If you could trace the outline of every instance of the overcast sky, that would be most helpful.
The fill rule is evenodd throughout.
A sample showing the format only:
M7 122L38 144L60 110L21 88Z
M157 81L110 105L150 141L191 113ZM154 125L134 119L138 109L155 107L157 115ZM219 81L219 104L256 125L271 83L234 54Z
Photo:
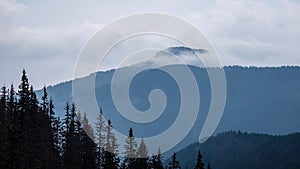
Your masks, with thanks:
M300 3L296 0L254 0L244 1L232 0L204 1L178 0L166 1L156 0L148 1L134 0L128 1L124 0L120 1L114 0L107 1L101 0L90 1L76 0L57 1L53 0L34 1L30 0L0 0L0 67L0 85L19 84L21 72L24 67L28 71L30 82L38 89L45 84L50 85L72 79L75 62L80 50L91 35L105 25L120 18L134 14L148 12L159 12L174 15L182 18L193 24L206 35L215 46L224 65L243 65L266 66L295 65L300 65Z

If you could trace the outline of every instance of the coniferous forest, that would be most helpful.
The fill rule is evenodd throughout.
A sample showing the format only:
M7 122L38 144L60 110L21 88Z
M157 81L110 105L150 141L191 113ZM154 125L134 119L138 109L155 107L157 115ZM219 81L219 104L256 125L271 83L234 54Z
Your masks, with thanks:
M133 128L129 129L128 137L124 148L126 152L119 152L119 148L118 141L112 131L113 123L109 120L106 122L103 117L103 113L101 109L94 130L85 114L81 115L76 109L75 103L65 103L65 113L64 118L60 119L56 115L52 97L48 96L46 86L43 89L43 97L39 100L36 95L33 87L29 82L25 70L23 70L20 84L17 89L13 84L9 87L3 86L1 90L0 103L0 168L3 169L119 169L151 169L159 169L168 168L172 169L181 168L175 152L173 155L170 162L164 165L162 155L158 149L158 153L148 156L147 146L143 140L139 143L135 142ZM199 150L195 167L197 169L204 169L205 167L202 161L202 156ZM94 138L95 142L90 138Z

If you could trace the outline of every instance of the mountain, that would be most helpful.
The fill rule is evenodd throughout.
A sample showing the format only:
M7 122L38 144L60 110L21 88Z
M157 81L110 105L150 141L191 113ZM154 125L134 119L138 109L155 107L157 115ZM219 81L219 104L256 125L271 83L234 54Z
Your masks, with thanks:
M250 134L232 131L219 134L209 139L204 144L195 143L177 152L177 157L181 164L182 168L194 168L198 151L200 149L205 165L209 162L214 169L279 169L300 169L300 163L299 159L300 155L300 133L296 133L282 136L275 136L263 134Z
M218 133L231 130L238 130L259 133L265 133L279 135L300 131L300 106L299 102L300 98L300 67L286 67L268 68L246 67L233 66L224 68L226 76L227 88L227 99L223 116L215 133ZM112 100L111 91L111 83L113 75L116 70L95 73L80 79L75 79L82 85L80 93L83 98L87 97L87 93L95 93L99 106L101 106L104 112L104 116L112 121L115 129L122 133L127 135L129 127L133 127L136 137L147 137L156 135L164 131L173 124L177 116L180 105L180 94L178 86L173 78L161 70L155 69L148 69L141 72L135 76L131 84L129 93L132 103L137 109L142 111L147 110L150 106L148 99L150 91L158 88L164 91L167 98L166 108L161 117L154 121L146 124L135 123L124 118L117 110ZM207 72L204 68L189 66L193 73L198 84L201 97L199 114L193 127L190 132L178 145L173 151L181 149L194 142L197 141L209 108L211 96L210 84ZM72 81L67 82L48 87L49 96L53 97L56 108L56 112L63 117L65 102L72 102ZM87 84L93 80L95 76L95 89L89 88ZM183 65L170 65L166 67L180 68ZM43 91L37 91L37 96L41 97ZM120 71L126 71L132 67L125 67ZM118 82L121 86L123 82L121 78ZM89 105L89 99L84 102ZM217 70L219 68L208 68ZM96 115L99 112L92 112Z

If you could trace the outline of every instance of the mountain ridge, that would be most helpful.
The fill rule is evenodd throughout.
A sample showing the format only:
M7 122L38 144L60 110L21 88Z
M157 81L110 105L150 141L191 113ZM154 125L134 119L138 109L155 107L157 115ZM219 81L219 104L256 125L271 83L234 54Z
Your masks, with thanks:
M220 67L224 69L229 68L235 68L233 67L239 68L243 68L247 69L252 68L259 68L257 69L270 68L300 68L300 66L298 65L288 65L270 66L252 66L234 65L226 65L222 67ZM53 84L47 85L47 89L49 87L55 87L62 84L66 83L71 82L74 80L76 80L84 78L88 76L90 76L94 74L101 73L114 72L114 71L119 68L114 68L106 70L101 70L94 72L82 77L75 78L68 80L59 82L55 84ZM34 91L38 91L36 92L42 91L43 88L39 88ZM219 67L207 67L210 68L221 68ZM203 67L202 69L207 69ZM190 66L194 66L192 65L187 65ZM125 67L129 67L131 66L127 66Z
M217 129L214 134L230 130L240 130L249 132L275 134L285 134L293 132L300 131L300 105L297 103L300 98L300 81L299 77L300 71L300 67L288 66L277 68L248 68L233 66L224 68L227 82L227 99L223 116ZM159 123L151 123L147 125L141 125L130 122L118 113L113 103L110 92L110 85L114 70L96 73L95 83L96 87L95 91L98 103L102 108L107 119L111 119L116 129L120 132L127 135L129 126L134 128L136 137L146 137L156 135L165 130L174 122L180 101L178 93L178 87L172 78L157 69L149 69L137 75L132 82L130 89L130 94L132 103L138 110L147 110L149 107L148 95L151 90L158 88L166 92L169 104L165 113L161 116ZM208 111L210 103L210 84L206 70L202 68L190 66L198 84L201 95L200 112L193 127L186 137L180 142L176 148L169 151L178 150L198 140L199 135ZM63 106L68 102L72 102L72 80L65 83L48 87L48 94L53 97L56 108L56 112L62 117L64 112ZM86 80L91 77L80 78L84 86ZM89 88L83 87L82 92L83 96ZM39 99L43 91L37 91ZM181 65L172 65L176 67Z
M240 131L227 131L229 132L224 132L212 137L206 142L202 144L194 143L182 149L177 152L177 157L181 164L181 168L194 168L198 151L199 149L203 156L203 160L205 164L211 163L212 168L233 169L237 169L241 168L246 169L261 169L265 168L272 169L296 169L300 167L300 163L299 159L300 153L300 133L298 132L277 136L279 135L274 135L242 132ZM166 165L170 159L165 161Z

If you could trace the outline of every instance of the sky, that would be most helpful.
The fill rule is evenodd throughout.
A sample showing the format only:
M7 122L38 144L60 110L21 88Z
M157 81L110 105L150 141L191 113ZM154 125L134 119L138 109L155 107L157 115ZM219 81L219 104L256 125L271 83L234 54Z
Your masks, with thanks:
M0 85L19 84L22 70L24 67L28 73L29 79L35 88L40 88L44 85L52 85L72 79L76 60L81 49L89 38L98 30L110 23L121 18L135 14L148 12L163 13L172 15L182 18L195 26L207 36L216 49L223 65L262 66L300 65L300 2L296 0L210 0L204 1L182 0L163 1L157 0L148 1L134 0L129 1L125 0L121 1L113 0L109 1L99 0L90 1L76 0L67 0L63 1L53 0L0 0ZM122 48L130 48L138 43L127 43ZM147 40L146 45L155 43ZM114 68L107 64L106 69Z

